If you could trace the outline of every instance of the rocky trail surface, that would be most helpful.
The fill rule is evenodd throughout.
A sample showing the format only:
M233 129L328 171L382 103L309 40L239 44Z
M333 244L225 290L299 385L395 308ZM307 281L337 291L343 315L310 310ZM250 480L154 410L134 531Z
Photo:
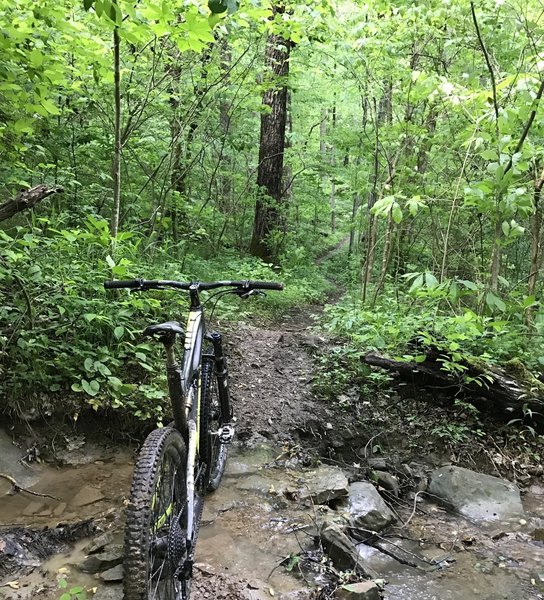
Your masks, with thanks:
M226 475L219 490L207 498L198 542L192 598L234 600L356 598L396 600L536 600L544 598L544 487L536 481L521 499L518 488L497 478L454 467L426 463L421 457L373 456L368 435L361 432L353 414L337 411L334 404L317 399L313 390L316 376L313 354L324 350L330 342L311 331L312 319L302 311L285 316L284 321L273 326L244 325L228 334L228 350L237 423L237 440L231 449ZM81 587L98 600L121 600L122 522L136 449L99 443L80 433L60 433L54 449L55 463L30 462L34 442L0 429L0 473L9 473L19 484L43 496L13 491L11 482L0 477L0 598L57 600L63 591L56 581L66 578L68 590ZM366 577L377 583L357 584Z

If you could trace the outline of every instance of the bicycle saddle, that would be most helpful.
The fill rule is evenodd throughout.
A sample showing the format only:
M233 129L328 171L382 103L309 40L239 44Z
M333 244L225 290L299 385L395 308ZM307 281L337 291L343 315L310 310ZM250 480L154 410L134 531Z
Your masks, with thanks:
M170 334L184 334L184 331L178 322L174 321L167 322L149 326L144 330L143 335L148 336Z

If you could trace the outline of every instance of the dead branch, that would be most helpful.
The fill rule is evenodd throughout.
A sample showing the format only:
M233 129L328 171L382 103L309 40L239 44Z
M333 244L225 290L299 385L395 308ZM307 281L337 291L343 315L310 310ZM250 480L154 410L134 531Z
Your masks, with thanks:
M65 190L60 186L50 187L45 184L41 184L27 190L22 190L13 198L0 205L0 222L5 220L22 211L33 207L39 202L56 193L61 193Z

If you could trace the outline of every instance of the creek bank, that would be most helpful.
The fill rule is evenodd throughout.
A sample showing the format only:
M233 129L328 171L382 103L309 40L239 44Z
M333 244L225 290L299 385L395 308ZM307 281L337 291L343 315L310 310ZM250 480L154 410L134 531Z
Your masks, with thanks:
M327 341L307 332L307 323L290 321L278 328L243 326L231 338L237 342L230 352L233 398L238 419L238 442L232 449L224 481L218 491L207 498L198 544L193 599L227 598L231 600L291 600L328 599L348 592L345 570L356 569L386 583L383 594L385 600L455 600L476 599L535 600L542 597L538 585L543 566L543 522L530 514L482 525L447 512L426 493L434 472L448 462L432 448L403 446L383 432L389 425L379 398L366 399L354 393L345 402L353 402L349 412L317 398L312 388L316 376L314 364L307 351L326 347ZM45 464L15 465L23 475L31 471L34 489L59 497L61 502L46 499L39 510L24 493L0 497L0 510L6 522L37 527L55 527L61 519L92 518L99 531L111 533L111 539L96 552L108 552L122 540L122 516L131 476L134 453L95 445L76 436L60 467ZM87 539L67 554L58 555L22 576L13 574L1 581L0 595L10 600L58 600L59 592L55 583L59 569L69 569L69 583L94 589L97 600L120 600L122 595L119 582L104 583L98 574L83 573L80 568L90 552ZM374 521L363 521L364 511L356 512L356 502L350 502L353 486L365 489L360 502L380 505L383 530L372 510L366 510ZM523 499L529 512L542 509L537 480ZM418 420L404 419L398 428L409 442ZM334 562L322 552L327 538L332 556L338 547L342 562ZM334 474L334 483L329 490L318 473ZM87 488L82 501L73 502L83 488ZM6 584L16 580L18 590ZM317 465L319 456L326 465ZM61 517L54 515L62 507Z

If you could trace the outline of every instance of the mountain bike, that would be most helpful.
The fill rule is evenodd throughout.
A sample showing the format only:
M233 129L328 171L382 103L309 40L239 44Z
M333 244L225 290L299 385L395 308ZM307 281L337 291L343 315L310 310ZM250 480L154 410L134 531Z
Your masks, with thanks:
M283 290L282 283L258 281L181 282L177 281L136 279L125 281L105 281L105 289L126 288L133 291L176 289L189 292L189 313L185 331L176 320L148 326L143 334L158 339L165 347L168 388L174 422L166 427L156 429L146 438L135 466L130 496L126 511L124 553L124 600L189 600L195 548L205 494L218 488L225 468L228 446L234 436L233 413L229 398L228 373L220 332L207 332L200 292L224 288L209 297L206 302L216 299L211 313L221 297L229 293L245 298L258 294L264 294L263 290ZM182 353L177 352L177 336L184 336Z

